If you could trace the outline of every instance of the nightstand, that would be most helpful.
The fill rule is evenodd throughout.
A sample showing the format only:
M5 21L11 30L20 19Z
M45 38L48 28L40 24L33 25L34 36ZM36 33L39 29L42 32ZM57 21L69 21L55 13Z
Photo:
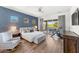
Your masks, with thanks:
M20 37L22 35L19 33L11 35L14 37Z

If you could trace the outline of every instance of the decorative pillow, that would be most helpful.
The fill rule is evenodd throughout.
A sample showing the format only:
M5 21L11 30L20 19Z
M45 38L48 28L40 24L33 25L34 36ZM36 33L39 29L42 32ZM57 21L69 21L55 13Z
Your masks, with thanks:
M24 29L24 33L29 32L31 31L28 29Z
M27 29L23 29L24 32L27 32Z
M20 29L21 34L22 33L33 32L34 32L33 27L23 27L21 28Z
M30 32L34 32L33 28L31 31L30 29Z

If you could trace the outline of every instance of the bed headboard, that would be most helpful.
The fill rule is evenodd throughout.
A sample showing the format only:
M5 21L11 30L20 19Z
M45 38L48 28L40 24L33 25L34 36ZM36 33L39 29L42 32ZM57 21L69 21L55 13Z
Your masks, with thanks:
M26 29L27 30L28 30L29 33L31 29L32 31L33 29L33 27L21 27L20 29L20 33L24 33Z

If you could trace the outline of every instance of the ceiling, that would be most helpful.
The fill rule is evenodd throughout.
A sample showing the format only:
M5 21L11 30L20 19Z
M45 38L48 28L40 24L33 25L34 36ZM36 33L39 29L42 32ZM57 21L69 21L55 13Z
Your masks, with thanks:
M4 7L14 10L25 13L26 14L27 14L39 17L45 17L57 14L61 13L65 13L70 11L71 7L72 6L4 6ZM41 8L42 12L39 12L38 9Z

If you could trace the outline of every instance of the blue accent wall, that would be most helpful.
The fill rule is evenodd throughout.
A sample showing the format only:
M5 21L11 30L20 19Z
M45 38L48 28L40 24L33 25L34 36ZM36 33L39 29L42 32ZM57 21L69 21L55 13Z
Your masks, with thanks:
M17 24L18 27L26 27L26 26L30 27L34 26L32 24L32 20L35 20L37 26L38 24L38 18L33 16L29 15L19 12L13 10L7 9L9 8L5 8L1 6L0 7L0 31L5 29L6 31L7 27L9 27L8 23L9 25L11 20L10 17L13 16L17 16L19 20ZM25 24L24 22L24 18L28 18L29 20L29 24Z

